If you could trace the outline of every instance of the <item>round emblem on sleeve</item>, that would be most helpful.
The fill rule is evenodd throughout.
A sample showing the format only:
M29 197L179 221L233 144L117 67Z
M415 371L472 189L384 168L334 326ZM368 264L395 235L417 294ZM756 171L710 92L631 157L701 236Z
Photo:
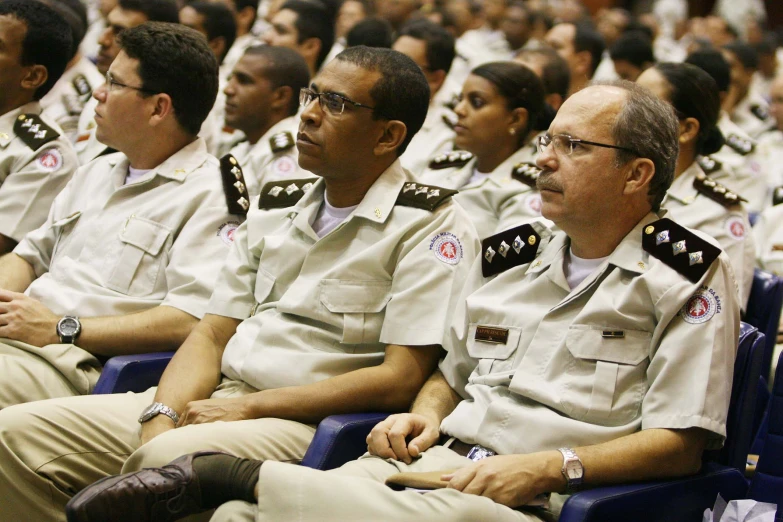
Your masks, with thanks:
M530 212L538 216L542 215L541 214L542 202L540 194L537 193L526 196L525 203Z
M746 234L746 229L744 221L742 217L734 215L727 218L725 225L726 229L730 236L736 240L741 240L745 238Z
M234 242L234 234L240 223L236 221L229 221L219 226L217 235L225 244L230 245Z
M41 169L47 172L53 172L59 169L63 163L63 158L61 152L56 148L53 148L46 150L39 155L36 162Z
M455 265L459 263L463 257L463 251L460 240L453 234L449 232L442 232L435 236L430 243L429 249L434 252L435 256L440 260L446 264Z
M280 178L286 178L296 171L297 166L294 160L289 156L283 156L276 159L272 164L272 173L276 176Z
M720 300L716 293L711 289L704 287L695 293L686 303L683 307L680 312L681 317L687 322L691 324L700 324L709 321L715 314L720 312L721 305Z

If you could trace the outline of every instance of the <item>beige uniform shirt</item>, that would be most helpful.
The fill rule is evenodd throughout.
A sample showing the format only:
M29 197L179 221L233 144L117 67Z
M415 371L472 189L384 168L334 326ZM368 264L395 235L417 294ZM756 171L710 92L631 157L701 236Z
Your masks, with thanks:
M456 135L453 130L443 119L449 117L450 112L453 118L453 112L439 104L431 103L424 123L420 131L414 136L400 160L404 168L416 175L421 175L427 168L429 162L434 156L453 150L453 141Z
M777 205L769 208L762 212L753 228L756 245L757 262L759 267L772 272L778 275L783 275L783 205Z
M768 206L769 193L767 177L760 162L756 158L757 141L751 137L731 120L726 113L722 111L718 125L727 143L719 151L710 155L710 157L720 162L721 166L727 177L721 182L747 200L746 206L750 212L759 212Z
M669 212L668 217L682 225L707 234L717 240L729 259L736 276L742 308L746 305L750 292L755 264L755 246L748 218L748 214L743 205L738 205L728 208L698 192L694 186L695 176L705 174L698 162L694 162L686 171L674 180L662 204ZM723 171L710 173L710 178L721 184L727 176Z
M753 138L757 138L764 132L774 126L774 120L768 113L769 107L767 102L761 97L755 94L750 93L734 108L730 116L732 121L745 131L749 135Z
M476 159L472 159L464 166L438 170L428 169L421 176L422 182L460 191L454 199L465 208L476 227L479 237L484 238L512 226L541 219L541 199L538 190L512 178L512 171L517 164L524 162L532 163L530 144L521 148L501 164L487 177L477 182L469 183L475 169Z
M92 97L92 92L106 81L95 65L83 56L74 66L64 72L62 76L49 92L41 100L41 105L43 109L43 113L55 121L64 131L70 141L75 144L78 136L78 125L80 117L86 105Z
M570 242L563 232L557 233L532 263L511 268L488 282L481 277L480 263L475 264L451 326L443 343L449 354L439 365L450 386L465 399L441 423L441 431L469 443L481 444L502 454L524 453L602 443L648 428L682 429L699 427L712 432L711 448L719 445L724 437L740 320L734 280L726 254L721 254L696 284L644 250L641 241L648 225L659 218L651 212L622 241L597 270L572 290L568 287L562 264ZM479 325L508 332L506 343L490 343L476 338Z
M772 202L772 192L775 188L783 186L783 132L776 130L770 130L762 135L759 139L754 155L753 160L757 161L767 180L768 193L765 208L769 206Z
M258 210L258 200L254 200L246 222L239 230L209 306L211 313L243 320L223 353L222 372L229 378L241 380L258 389L309 384L361 368L381 364L386 344L421 346L440 344L473 259L477 256L479 245L472 225L462 209L449 200L433 211L395 204L403 185L408 186L412 178L396 162L381 175L349 217L320 240L310 226L323 202L324 181L318 179L295 206L271 210ZM306 185L302 182L293 185L292 194Z
M21 137L28 139L33 136L34 141L44 142L35 138L43 129L36 130L34 125L27 126L17 134L14 129L17 122L26 114L40 114L41 110L39 102L33 102L0 116L0 233L18 242L29 232L37 228L45 221L53 200L66 184L78 166L76 156L70 143L56 123L47 116L42 116L43 122L52 129L42 138L51 138L50 132L58 133L60 137L39 145L28 145Z
M293 116L282 120L269 129L254 146L245 141L232 148L230 152L238 161L243 168L247 188L251 197L258 196L264 184L268 182L284 179L292 179L312 177L312 174L300 168L298 164L298 151L295 145L295 137L298 130L299 117ZM283 150L273 152L273 145L276 149L283 144L287 147ZM287 132L291 136L285 136L280 135Z
M26 237L13 251L32 265L37 277L25 293L43 302L57 315L101 316L130 314L161 305L177 308L199 318L204 314L217 275L228 251L239 218L228 213L217 160L207 154L203 141L198 139L175 154L141 178L125 185L129 162L122 153L107 155L80 169L55 201L46 223Z

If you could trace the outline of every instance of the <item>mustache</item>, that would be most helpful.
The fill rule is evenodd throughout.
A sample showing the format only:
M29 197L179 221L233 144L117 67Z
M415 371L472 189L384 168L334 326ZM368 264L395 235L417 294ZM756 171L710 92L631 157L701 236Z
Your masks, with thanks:
M538 190L550 190L555 191L562 192L562 188L552 177L552 171L545 170L541 172L536 181L536 185Z

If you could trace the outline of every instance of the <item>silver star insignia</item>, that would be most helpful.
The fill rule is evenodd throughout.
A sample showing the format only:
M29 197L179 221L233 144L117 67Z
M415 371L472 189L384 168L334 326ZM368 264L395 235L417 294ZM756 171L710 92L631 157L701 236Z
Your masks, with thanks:
M427 199L434 197L436 197L440 195L440 193L438 189L432 189L431 191L430 189L427 195Z
M312 188L313 184L314 183L310 182L305 184L302 186L302 191L305 192Z
M514 249L517 254L519 254L521 250L524 246L523 242L519 236L517 236L514 240L512 244L512 248Z
M416 189L415 194L417 195L422 193L426 193L428 192L428 188L424 186L420 186Z
M405 193L410 191L411 190L415 190L416 188L416 184L414 183L410 183L406 185L405 185L403 189L404 194Z
M38 132L37 131L34 137L36 138L34 139L42 139L46 137L47 132L46 130L42 130Z
M696 264L703 264L703 262L702 251L696 251L698 252L689 253L689 265L692 266Z
M491 264L492 260L496 253L492 247L490 247L492 246L488 247L484 255L484 258Z
M289 195L290 195L299 190L300 190L299 187L295 184L293 183L291 184L285 188L285 192Z
M236 181L233 186L237 189L238 192L243 193L245 190L245 185L240 181Z
M686 252L686 242L687 241L683 240L672 244L673 251L673 255L675 256L680 254L681 253Z
M656 235L656 245L659 245L663 243L668 243L670 242L669 231L667 230L663 230L665 231L662 231Z
M249 206L249 202L243 197L236 202L245 210L248 210Z
M269 195L273 197L278 197L279 194L283 191L282 187L278 186L274 186L268 193Z
M504 241L503 240L499 246L498 253L504 257L505 258L507 254L509 249L509 245Z

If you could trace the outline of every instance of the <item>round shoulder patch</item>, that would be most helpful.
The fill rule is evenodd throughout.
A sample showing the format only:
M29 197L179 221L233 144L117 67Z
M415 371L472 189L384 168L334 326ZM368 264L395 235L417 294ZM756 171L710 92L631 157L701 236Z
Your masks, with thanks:
M688 300L679 313L683 320L691 324L699 324L707 322L717 313L721 311L720 299L713 289L703 287L695 292L692 297Z
M297 164L290 156L286 155L278 158L273 161L271 168L273 175L281 179L290 177L297 169Z
M436 235L430 242L429 250L433 252L438 259L447 264L454 265L458 264L463 257L463 251L460 240L453 234L449 232L443 232Z
M736 240L741 240L745 238L746 234L746 229L744 220L741 216L735 215L731 215L726 219L725 226L727 231L730 236Z
M536 193L528 195L525 200L525 204L531 213L537 216L541 215L542 202L540 194L536 192Z
M58 148L51 148L42 152L38 157L36 161L38 167L47 172L53 172L57 170L62 166L63 162L62 154Z
M240 223L236 221L229 221L219 226L217 235L225 244L229 245L233 244L235 231L239 227Z

